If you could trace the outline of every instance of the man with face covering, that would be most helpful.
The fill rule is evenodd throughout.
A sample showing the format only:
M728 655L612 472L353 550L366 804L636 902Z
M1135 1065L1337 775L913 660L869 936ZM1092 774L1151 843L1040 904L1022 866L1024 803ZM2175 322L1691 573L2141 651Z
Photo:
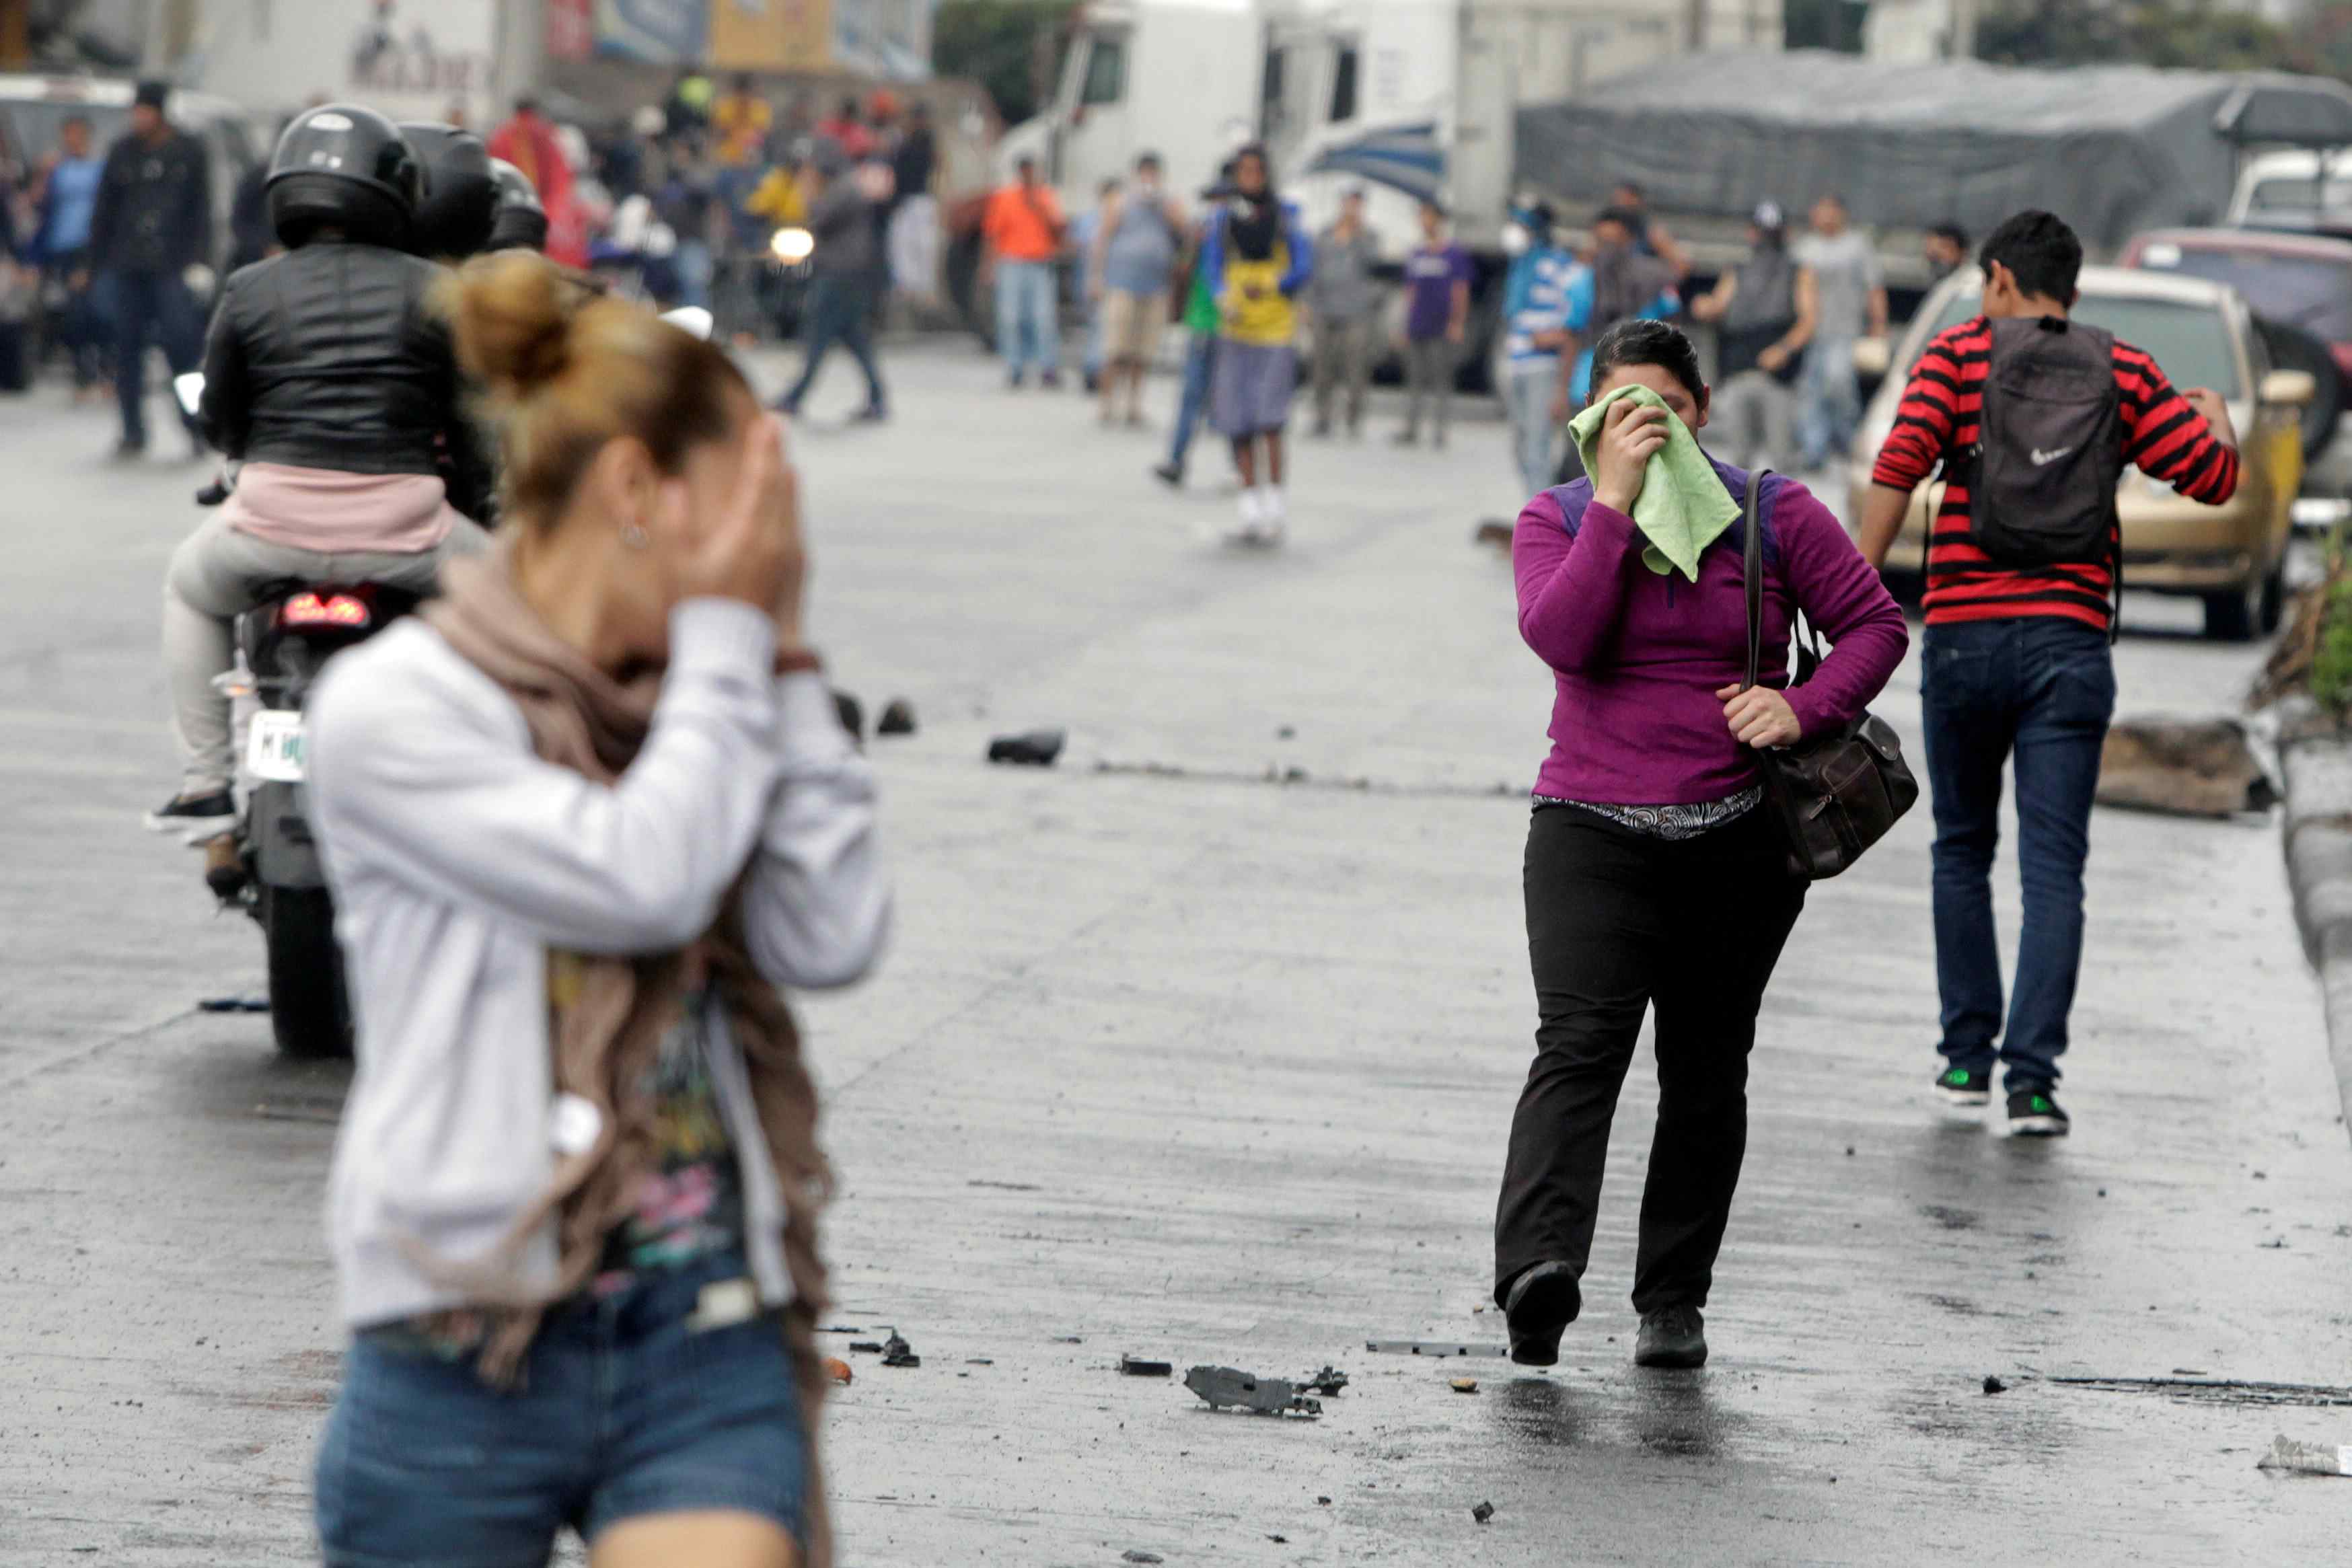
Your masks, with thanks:
M1570 284L1566 344L1577 351L1560 353L1560 377L1551 409L1554 423L1562 423L1587 399L1591 371L1591 346L1612 327L1627 319L1664 319L1682 308L1674 267L1657 256L1643 253L1636 241L1642 225L1639 214L1613 207L1603 210L1593 221L1591 267ZM1576 448L1568 447L1571 462Z

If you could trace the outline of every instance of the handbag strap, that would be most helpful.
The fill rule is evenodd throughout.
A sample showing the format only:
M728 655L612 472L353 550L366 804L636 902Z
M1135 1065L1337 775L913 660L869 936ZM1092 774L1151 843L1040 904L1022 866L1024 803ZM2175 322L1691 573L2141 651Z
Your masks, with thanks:
M1743 503L1743 568L1747 628L1747 656L1744 689L1757 685L1759 673L1761 638L1762 559L1759 507L1761 482L1768 470L1759 469L1749 472Z

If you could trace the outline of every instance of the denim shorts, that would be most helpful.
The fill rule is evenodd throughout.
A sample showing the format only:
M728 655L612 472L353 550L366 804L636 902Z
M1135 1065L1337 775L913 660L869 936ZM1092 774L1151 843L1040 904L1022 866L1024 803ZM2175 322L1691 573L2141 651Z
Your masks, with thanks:
M719 1254L648 1278L611 1299L570 1303L551 1312L527 1354L522 1381L510 1392L490 1387L467 1361L448 1362L397 1335L363 1332L355 1338L318 1460L316 1511L327 1568L543 1568L565 1524L592 1542L605 1527L639 1515L718 1509L759 1514L802 1541L808 1455L791 1360L772 1313L708 1330L688 1327L703 1285L747 1273L740 1254Z

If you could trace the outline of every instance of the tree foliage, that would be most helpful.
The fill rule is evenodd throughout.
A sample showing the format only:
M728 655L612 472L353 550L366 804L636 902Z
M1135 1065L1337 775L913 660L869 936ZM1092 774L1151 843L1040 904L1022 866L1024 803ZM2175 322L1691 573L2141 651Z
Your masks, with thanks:
M2290 31L2256 14L2211 0L1996 0L1979 16L1976 37L1977 55L1991 61L2025 65L2071 65L2125 63L2216 70L2308 68L2309 51L2302 26Z
M989 92L1008 124L1031 118L1051 94L1052 79L1077 0L942 0L935 15L932 66L940 75L979 81Z

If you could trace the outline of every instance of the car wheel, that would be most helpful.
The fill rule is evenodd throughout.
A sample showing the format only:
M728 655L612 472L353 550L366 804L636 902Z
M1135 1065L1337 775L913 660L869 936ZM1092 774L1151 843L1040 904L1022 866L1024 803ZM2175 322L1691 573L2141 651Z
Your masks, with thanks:
M2211 640L2242 643L2253 638L2261 620L2263 585L2259 581L2240 588L2202 596L2205 636Z
M2264 580L2261 591L2256 620L2258 633L2266 636L2274 634L2280 627L2284 615L2285 563L2283 558Z

